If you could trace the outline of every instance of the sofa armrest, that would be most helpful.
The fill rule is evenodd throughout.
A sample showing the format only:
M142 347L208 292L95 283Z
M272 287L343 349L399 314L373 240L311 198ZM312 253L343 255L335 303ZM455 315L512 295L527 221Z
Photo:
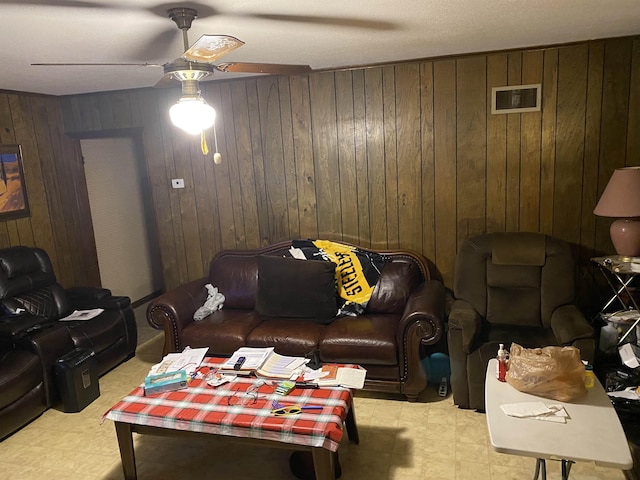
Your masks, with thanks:
M458 343L464 353L469 354L477 336L481 332L482 324L482 319L479 313L467 302L463 300L455 300L451 306L451 310L449 315L448 322L449 336L450 342Z
M207 277L202 278L180 286L154 299L147 308L147 321L154 329L163 329L165 333L165 354L171 351L176 351L179 347L179 337L184 327L194 321L193 316L196 310L203 305L207 297L207 291L205 286L208 282Z
M398 326L397 335L398 345L405 345L404 338L409 327L413 324L419 322L421 327L420 329L421 343L425 345L431 345L436 343L443 336L445 315L444 317L445 306L444 285L438 280L430 280L423 283L414 290L408 300L401 319Z
M551 328L557 341L561 345L568 345L579 339L595 338L595 333L593 328L588 322L576 305L565 305L558 308L552 313L551 320Z
M128 306L131 302L129 297L123 296L112 296L112 292L108 289L96 287L73 287L65 291L71 309L76 310L81 310L99 308L107 310L120 310Z

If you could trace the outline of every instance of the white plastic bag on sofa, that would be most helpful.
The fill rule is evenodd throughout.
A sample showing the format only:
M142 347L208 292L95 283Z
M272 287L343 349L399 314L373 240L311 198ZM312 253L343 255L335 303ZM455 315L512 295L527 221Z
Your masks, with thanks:
M194 321L199 321L203 319L212 313L218 310L222 309L225 298L223 294L218 291L217 287L215 287L210 284L206 284L206 288L208 292L208 296L203 306L197 309L193 316Z

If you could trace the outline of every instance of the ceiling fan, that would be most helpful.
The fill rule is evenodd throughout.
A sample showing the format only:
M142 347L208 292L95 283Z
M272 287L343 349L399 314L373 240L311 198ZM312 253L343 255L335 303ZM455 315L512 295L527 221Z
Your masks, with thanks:
M235 62L214 64L221 57L242 46L244 42L232 36L224 35L202 35L193 45L189 46L188 33L193 21L198 16L198 12L195 8L178 7L167 9L167 16L174 21L183 34L184 52L181 57L165 64L143 63L31 63L32 66L137 66L150 67L164 67L164 76L156 83L155 87L167 87L181 83L184 93L191 94L198 89L198 82L212 75L214 71L227 72L256 73L283 75L307 73L313 71L309 65L303 65Z

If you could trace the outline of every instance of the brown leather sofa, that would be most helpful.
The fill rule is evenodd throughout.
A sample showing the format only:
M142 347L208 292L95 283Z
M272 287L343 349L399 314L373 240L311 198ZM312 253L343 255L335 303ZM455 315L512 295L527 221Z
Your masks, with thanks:
M442 337L444 329L444 287L434 265L420 254L408 251L380 251L386 260L364 315L337 317L326 325L300 318L282 318L260 315L255 311L258 282L258 260L260 256L283 256L291 246L291 240L254 250L222 251L211 262L208 276L181 286L155 299L149 306L147 312L148 321L154 328L164 329L165 337L164 353L181 351L186 347L209 347L208 356L230 356L240 346L260 347L273 346L276 352L285 355L302 356L317 350L322 362L353 363L362 365L367 371L366 390L402 393L412 402L427 385L426 374L420 362L420 345L433 345ZM200 321L193 321L194 312L206 301L207 293L205 286L208 282L217 288L226 298L223 308Z
M454 290L455 299L448 317L448 347L451 364L451 384L455 404L462 408L484 410L484 386L488 360L496 357L500 342L509 350L512 341L530 349L552 345L573 346L579 348L583 359L593 363L595 351L595 332L575 303L575 264L569 244L559 239L539 233L527 232L501 232L481 235L465 240L458 251L455 267Z
M98 288L76 288L65 290L57 283L49 257L43 249L19 246L0 250L0 308L2 312L0 319L0 440L60 401L59 393L55 387L54 366L59 358L77 348L94 350L99 376L134 355L137 342L137 330L134 314L128 297L113 297L109 290ZM57 321L75 309L104 308L104 312L90 320L67 322Z

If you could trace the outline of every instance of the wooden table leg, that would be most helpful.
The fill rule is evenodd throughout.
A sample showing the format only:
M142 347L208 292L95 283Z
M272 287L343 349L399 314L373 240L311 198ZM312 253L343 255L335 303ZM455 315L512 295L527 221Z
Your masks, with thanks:
M115 421L115 426L119 447L123 471L125 480L136 480L137 476L133 443L131 424L122 422Z
M345 420L345 424L349 440L355 444L359 444L359 436L356 423L355 416L354 408L353 403L348 412Z
M335 453L321 447L314 447L312 451L313 462L316 480L335 480L335 476L334 463Z

